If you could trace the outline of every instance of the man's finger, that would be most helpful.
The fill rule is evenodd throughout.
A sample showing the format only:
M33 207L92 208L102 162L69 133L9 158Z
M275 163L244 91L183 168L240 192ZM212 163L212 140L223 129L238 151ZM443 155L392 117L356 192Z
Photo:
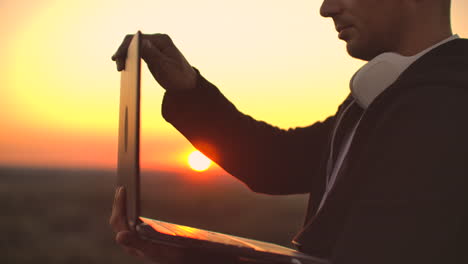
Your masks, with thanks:
M157 33L159 34L144 35L143 38L144 39L148 40L157 48L161 51L164 52L165 49L170 48L175 46L171 38L166 34L161 34Z
M142 57L148 65L162 65L163 62L167 59L165 55L161 52L159 48L154 45L153 44L150 40L144 39L142 42Z
M180 249L173 247L165 246L160 244L156 244L146 240L141 239L136 233L129 231L121 231L116 236L116 241L123 247L127 250L130 251L129 254L135 254L139 256L144 256L144 258L149 259L153 261L167 263L181 263L184 257L183 253Z
M112 57L112 61L113 59L114 61L118 58L124 56L126 56L128 48L129 45L134 35L133 34L129 34L125 36L124 39L119 47Z
M122 247L125 252L130 255L136 257L140 258L144 258L144 256L143 252L142 252L138 250L133 248L125 247L124 246Z
M143 254L147 254L151 252L151 254L158 254L158 246L153 243L141 239L136 233L129 231L123 231L116 234L116 242L125 247L135 249L143 253Z
M125 69L125 62L127 55L128 47L134 35L130 34L131 35L126 35L122 43L119 47L115 53L111 58L114 62L115 60L117 65L117 70L120 71Z
M124 230L129 230L126 214L125 194L125 190L123 187L119 187L121 188L118 188L115 195L114 204L111 216L109 221L113 231L117 233Z

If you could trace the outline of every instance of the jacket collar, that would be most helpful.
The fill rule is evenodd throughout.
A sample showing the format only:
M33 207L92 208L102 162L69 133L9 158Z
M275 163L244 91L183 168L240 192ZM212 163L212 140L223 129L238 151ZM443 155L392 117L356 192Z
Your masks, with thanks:
M391 52L382 53L361 67L353 76L350 82L351 93L361 107L365 109L373 102L373 100L387 88L393 84L408 67L424 55L435 48L452 40L460 38L456 34L412 56L403 56L399 54Z

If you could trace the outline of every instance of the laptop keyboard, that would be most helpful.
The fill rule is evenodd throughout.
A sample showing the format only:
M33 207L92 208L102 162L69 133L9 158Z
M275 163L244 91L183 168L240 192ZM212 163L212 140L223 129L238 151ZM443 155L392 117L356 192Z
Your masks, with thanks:
M158 232L169 235L176 236L185 237L194 239L203 240L224 244L240 247L250 248L261 251L262 249L250 243L243 241L232 236L214 232L191 227L169 223L165 222L142 217L140 217L140 220L149 225Z

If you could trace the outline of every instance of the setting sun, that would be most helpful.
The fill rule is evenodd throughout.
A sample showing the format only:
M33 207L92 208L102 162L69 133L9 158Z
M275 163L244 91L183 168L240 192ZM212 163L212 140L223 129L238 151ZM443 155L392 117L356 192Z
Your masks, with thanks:
M191 168L196 171L200 171L199 172L207 170L211 165L212 161L200 152L201 151L196 150L191 153L188 158L188 163Z

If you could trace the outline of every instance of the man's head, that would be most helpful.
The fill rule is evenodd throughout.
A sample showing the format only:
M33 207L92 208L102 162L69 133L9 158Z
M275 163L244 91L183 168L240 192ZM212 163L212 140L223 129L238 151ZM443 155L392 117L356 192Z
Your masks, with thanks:
M451 35L450 20L450 0L324 0L319 13L325 17L330 17L334 20L336 29L339 33L339 38L347 42L347 52L353 57L365 60L369 60L384 52L396 52L406 56L413 55Z

